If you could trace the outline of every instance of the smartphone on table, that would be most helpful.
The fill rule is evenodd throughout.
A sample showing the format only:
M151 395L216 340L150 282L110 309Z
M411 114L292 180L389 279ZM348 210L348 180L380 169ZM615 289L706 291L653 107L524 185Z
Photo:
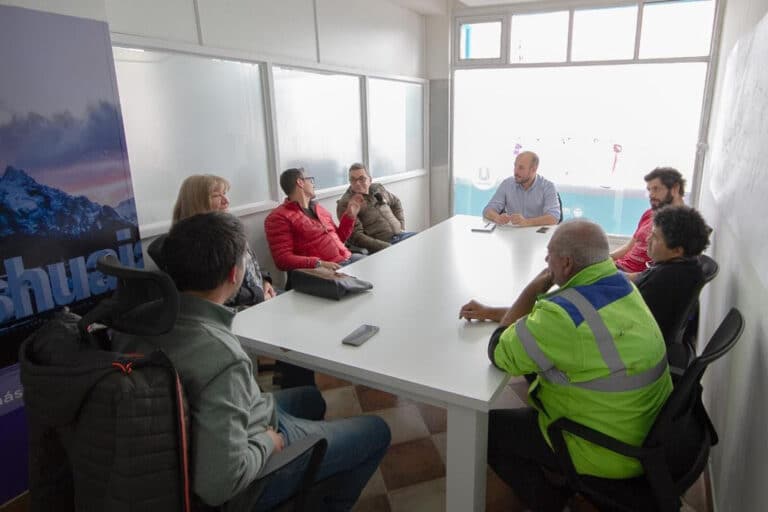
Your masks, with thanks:
M355 346L360 346L377 333L379 332L379 327L367 324L363 324L341 340L343 344Z

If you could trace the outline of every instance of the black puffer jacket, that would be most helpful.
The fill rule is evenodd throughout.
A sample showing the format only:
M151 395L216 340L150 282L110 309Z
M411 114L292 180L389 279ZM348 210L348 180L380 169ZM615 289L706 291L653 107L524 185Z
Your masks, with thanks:
M177 414L184 402L174 371L162 353L155 353L148 356L118 354L93 347L81 341L77 326L78 316L63 312L27 339L20 348L21 376L29 426L30 454L30 491L32 511L166 511L183 510L189 499L183 492L185 479L181 440L186 437L185 414Z

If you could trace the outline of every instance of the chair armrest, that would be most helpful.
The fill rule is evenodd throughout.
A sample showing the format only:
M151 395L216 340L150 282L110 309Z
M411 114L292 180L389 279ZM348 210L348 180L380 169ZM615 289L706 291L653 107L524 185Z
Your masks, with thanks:
M325 438L318 435L311 435L294 442L285 447L282 451L274 453L270 456L267 462L258 474L256 478L261 479L268 476L296 460L307 452L312 451L313 456L320 452L319 458L321 461L328 443Z

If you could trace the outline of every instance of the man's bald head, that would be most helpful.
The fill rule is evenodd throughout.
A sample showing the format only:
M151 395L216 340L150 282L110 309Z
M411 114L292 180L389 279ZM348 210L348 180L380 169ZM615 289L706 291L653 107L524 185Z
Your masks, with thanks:
M525 151L518 154L516 161L524 162L525 164L529 166L533 169L537 169L539 162L539 158L537 154L531 151Z
M581 219L574 219L562 223L554 233L548 247L550 252L562 257L567 257L571 259L573 268L571 274L572 275L589 266L605 260L609 257L609 246L606 234L600 226L590 221Z
M514 176L515 182L521 185L527 190L534 182L539 162L538 156L534 153L530 151L525 151L517 155L515 161Z

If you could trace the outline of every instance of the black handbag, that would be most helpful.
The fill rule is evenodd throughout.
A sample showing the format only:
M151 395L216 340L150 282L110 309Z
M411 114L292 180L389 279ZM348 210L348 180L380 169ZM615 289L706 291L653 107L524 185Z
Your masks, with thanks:
M292 288L299 292L330 299L339 300L343 297L369 290L373 288L373 284L355 277L324 268L318 268L314 269L298 269L293 271L291 275Z

